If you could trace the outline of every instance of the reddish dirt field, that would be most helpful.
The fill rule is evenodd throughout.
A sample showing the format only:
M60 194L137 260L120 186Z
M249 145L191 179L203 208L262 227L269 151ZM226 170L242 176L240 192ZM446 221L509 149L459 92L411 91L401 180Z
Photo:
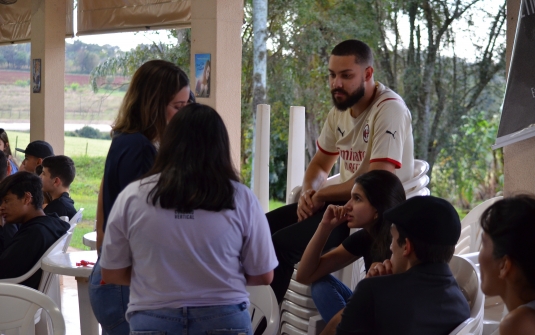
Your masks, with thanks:
M0 70L0 84L14 84L18 80L30 80L30 72L28 71L2 70ZM89 75L79 74L65 74L65 85L69 85L73 83L77 83L81 85L89 85ZM126 81L127 78L123 77L115 77L114 84L121 84Z

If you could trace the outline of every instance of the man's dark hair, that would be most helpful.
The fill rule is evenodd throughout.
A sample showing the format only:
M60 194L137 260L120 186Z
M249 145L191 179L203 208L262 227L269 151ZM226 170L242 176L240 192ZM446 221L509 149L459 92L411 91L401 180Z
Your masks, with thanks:
M45 158L42 162L42 166L47 168L52 178L58 177L61 181L64 187L69 187L75 177L76 173L75 165L73 161L70 157L62 155L58 155L56 156L52 156Z
M351 39L342 42L335 46L330 55L341 56L355 56L355 62L360 65L373 66L374 57L371 48L365 43L359 40Z
M7 173L7 169L8 159L4 152L0 151L0 181L4 179L6 177Z
M26 192L30 193L32 197L32 203L35 209L42 209L43 200L42 183L41 178L31 172L21 171L5 178L0 184L0 199L4 198L9 191L19 199L23 198Z
M405 245L406 239L409 239L414 248L415 253L417 258L423 263L449 263L454 253L455 249L455 245L441 245L431 244L420 239L411 236L405 231L400 227L396 225L396 228L399 234L397 241L398 246L403 247L401 246Z

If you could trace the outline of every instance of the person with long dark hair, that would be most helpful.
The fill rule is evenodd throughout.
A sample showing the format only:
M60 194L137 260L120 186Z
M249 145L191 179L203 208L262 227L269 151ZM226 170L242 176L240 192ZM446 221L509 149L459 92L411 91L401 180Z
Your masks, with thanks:
M518 195L509 198L505 198L493 204L482 215L480 221L483 230L482 239L482 245L479 255L481 278L481 289L487 296L501 296L509 312L501 321L499 331L501 335L535 334L535 263L534 259L535 251L535 195Z
M366 272L372 263L389 259L391 254L390 247L391 241L390 228L391 224L382 216L385 211L405 201L405 191L398 177L392 173L384 170L373 170L356 178L351 194L351 199L343 206L329 205L314 235L308 245L299 264L296 280L306 284L312 284L312 297L321 316L327 322L344 307L352 294L352 290L330 274L352 263L363 256ZM348 228L363 228L347 238L336 248L322 255L322 251L331 233L337 226L347 222Z
M112 142L106 160L103 178L98 198L96 228L97 232L97 250L100 250L111 208L120 192L130 183L148 172L154 164L156 149L171 118L183 107L187 104L190 97L189 79L184 71L174 64L163 60L152 60L143 64L134 74L121 105L118 115L112 127ZM89 295L93 311L103 330L103 334L114 335L129 335L129 326L125 318L129 294L128 286L106 284L101 281L100 261L97 262L90 278Z
M8 160L9 163L7 171L7 175L11 175L17 172L18 172L18 166L13 157L8 136L6 132L3 128L0 128L0 151L3 151Z
M269 285L273 276L273 270L278 264L270 237L268 222L253 192L239 182L239 177L232 164L228 134L222 118L212 107L199 104L192 104L185 107L172 119L165 132L154 166L144 178L127 186L117 199L110 214L101 257L102 275L105 282L130 286L130 301L127 313L132 333L209 334L232 330L233 334L251 334L251 324L247 306L249 300L245 285Z

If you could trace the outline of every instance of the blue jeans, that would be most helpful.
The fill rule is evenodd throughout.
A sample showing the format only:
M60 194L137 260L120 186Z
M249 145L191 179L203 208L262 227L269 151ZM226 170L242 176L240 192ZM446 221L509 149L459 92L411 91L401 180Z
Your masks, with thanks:
M97 320L101 324L103 335L128 335L130 328L125 316L129 299L130 290L128 286L123 286L111 284L101 285L101 275L100 258L95 265L92 273L89 278L89 296L93 311Z
M312 284L311 291L312 298L321 316L326 323L336 314L345 307L352 294L352 291L340 281L331 275L327 275Z
M130 323L131 335L182 335L195 334L234 335L252 335L251 322L250 316L247 308L247 304L244 302L237 305L209 306L203 307L185 307L176 309L168 308L153 310L136 311L128 314Z

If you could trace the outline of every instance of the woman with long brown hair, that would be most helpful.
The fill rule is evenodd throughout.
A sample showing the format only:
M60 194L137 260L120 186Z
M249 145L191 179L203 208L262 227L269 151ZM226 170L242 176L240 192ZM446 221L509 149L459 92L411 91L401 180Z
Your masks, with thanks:
M169 62L161 60L152 60L143 64L135 73L124 98L117 117L112 127L112 142L106 160L104 174L99 194L97 210L97 249L100 249L111 209L119 193L131 182L139 178L150 170L154 162L158 145L163 135L168 122L179 110L187 104L190 97L189 81L187 75L177 66ZM103 334L122 335L129 334L129 326L125 319L125 314L128 302L129 290L128 286L113 285L103 283L101 279L100 262L97 262L90 278L90 300L96 317L103 329Z

